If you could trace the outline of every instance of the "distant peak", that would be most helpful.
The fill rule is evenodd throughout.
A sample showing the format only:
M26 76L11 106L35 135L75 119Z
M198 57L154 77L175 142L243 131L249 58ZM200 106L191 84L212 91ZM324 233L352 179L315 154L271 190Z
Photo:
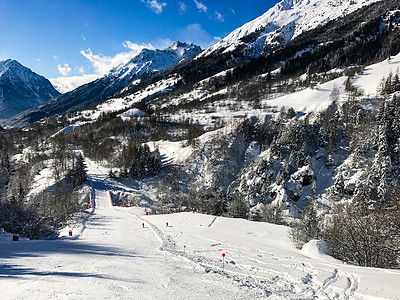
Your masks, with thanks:
M200 46L197 46L192 43L187 43L179 41L175 41L171 46L166 49L176 50L182 48L195 48Z
M8 59L0 60L0 63L3 65L15 64L19 64L17 61L9 58Z
M11 70L24 69L31 70L23 66L17 61L13 59L7 58L9 59L1 60L0 61L0 75L3 75L7 70Z
M178 48L186 47L187 45L186 43L178 41L175 41L170 47L171 49L176 50Z

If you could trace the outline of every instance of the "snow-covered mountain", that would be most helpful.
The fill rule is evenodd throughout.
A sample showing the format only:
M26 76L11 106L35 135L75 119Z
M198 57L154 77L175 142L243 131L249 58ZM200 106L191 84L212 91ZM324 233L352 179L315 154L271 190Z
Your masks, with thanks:
M7 123L7 126L21 126L52 115L85 108L89 106L97 101L111 97L122 90L140 75L148 74L147 78L153 73L166 69L184 58L201 51L200 47L193 44L188 44L176 41L170 47L160 50L143 49L138 55L125 64L123 64L111 70L109 74L101 78L77 88L35 108L27 110L18 115Z
M148 72L160 71L166 69L183 58L194 54L202 50L200 47L192 44L193 43L188 44L176 41L169 47L165 49L143 49L140 53L125 64L119 66L111 70L108 77L113 78L118 78L121 80L125 78L129 78Z
M7 119L27 109L35 107L59 95L60 95L46 78L35 73L28 68L25 67L15 60L9 59L0 61L0 119Z
M244 46L244 52L247 56L256 57L260 55L263 51L287 43L304 32L308 31L326 23L355 11L366 5L368 5L382 0L282 0L264 14L256 19L235 30L227 36L201 53L199 57L210 55L216 51L229 52L235 50L240 46Z

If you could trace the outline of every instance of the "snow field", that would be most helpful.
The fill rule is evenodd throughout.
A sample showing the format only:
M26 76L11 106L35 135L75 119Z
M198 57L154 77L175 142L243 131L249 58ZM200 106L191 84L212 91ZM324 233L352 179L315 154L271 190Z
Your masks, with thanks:
M117 191L134 192L139 188L109 179L107 175L107 170L88 161L89 180L92 191L93 206L89 213L73 231L73 237L68 236L69 228L63 229L56 240L10 242L0 239L0 287L2 299L205 299L386 299L400 299L399 285L400 271L394 270L373 269L349 266L335 260L324 254L319 242L312 242L300 251L295 248L288 238L288 228L283 226L191 213L146 216L143 208L112 207L109 192L113 187ZM222 253L226 254L224 267L222 263Z
M226 299L257 299L253 292L242 289L224 277L216 279L216 275L205 273L202 267L188 260L159 249L160 242L148 225L142 228L142 223L136 216L136 208L123 208L111 206L109 192L112 187L118 190L133 191L132 187L110 180L105 169L88 162L89 176L94 195L94 209L82 223L81 227L74 228L73 237L68 237L69 227L62 230L58 239L42 241L0 242L0 287L2 299L171 299Z
M230 279L240 286L255 290L273 299L400 299L400 290L395 282L400 280L400 271L365 268L346 265L325 254L323 242L313 241L305 245L302 250L297 250L288 238L288 228L284 226L255 222L239 219L232 219L192 213L178 213L178 214L144 216L141 218L150 223L163 240L162 248L178 256L182 256L202 266L207 273L213 273ZM222 253L226 254L224 267L222 263Z
M400 66L400 53L395 56L390 57L390 59L387 59L379 63L373 65L367 66L364 70L362 75L356 75L353 81L354 85L364 91L366 96L376 96L379 85L383 77L387 78L391 72L394 76L399 70Z

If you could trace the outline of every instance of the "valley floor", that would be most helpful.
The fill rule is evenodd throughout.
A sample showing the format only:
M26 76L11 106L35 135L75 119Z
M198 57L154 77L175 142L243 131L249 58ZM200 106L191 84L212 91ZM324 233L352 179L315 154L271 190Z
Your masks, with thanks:
M109 189L128 190L130 188L110 180L105 169L89 163L89 176L94 196L94 207L81 225L73 228L73 237L68 237L68 228L60 232L58 240L34 241L0 242L0 299L241 299L400 299L400 271L364 268L345 265L318 251L318 242L309 244L307 249L300 251L295 248L288 239L288 227L191 213L146 216L143 208L113 207L110 202ZM226 256L222 261L223 252Z

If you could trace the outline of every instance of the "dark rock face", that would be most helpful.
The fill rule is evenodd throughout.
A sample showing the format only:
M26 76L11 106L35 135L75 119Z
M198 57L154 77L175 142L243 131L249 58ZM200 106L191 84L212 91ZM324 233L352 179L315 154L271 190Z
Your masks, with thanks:
M60 95L60 94L45 77L39 75L14 60L8 59L0 62L0 120L10 118L23 111L37 106L51 99Z

